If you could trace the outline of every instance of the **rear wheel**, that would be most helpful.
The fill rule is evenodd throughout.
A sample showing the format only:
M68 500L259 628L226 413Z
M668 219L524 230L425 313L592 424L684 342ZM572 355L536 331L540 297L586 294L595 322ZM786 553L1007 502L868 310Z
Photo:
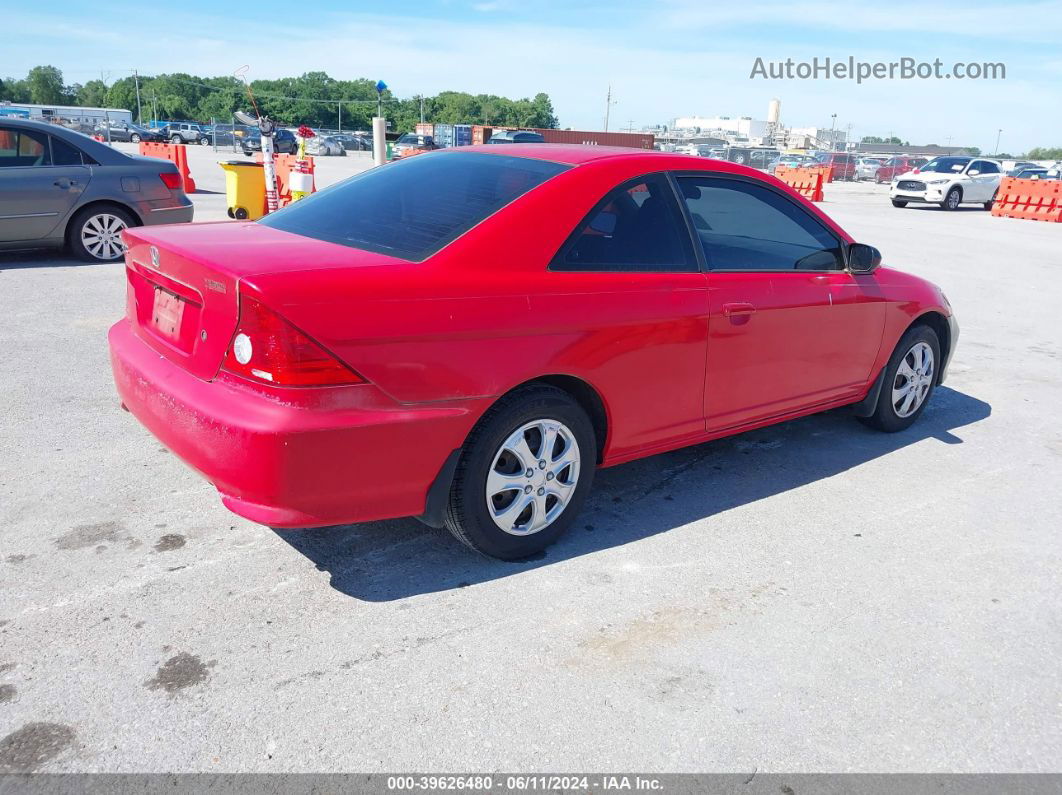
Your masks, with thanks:
M130 138L130 142L134 143L138 143L142 140L139 134L133 133Z
M956 186L950 189L946 195L944 200L941 205L943 209L951 211L958 209L962 199L962 189Z
M105 206L94 208L90 207L79 212L72 220L68 230L68 240L72 253L80 259L95 262L108 262L118 260L124 255L125 247L121 239L121 232L135 224L128 212L115 207Z
M904 200L892 199L892 205L897 208L903 208L907 206L908 202Z
M199 139L198 143L202 146L206 146L210 144L210 140L208 137L204 136L200 138Z
M506 560L518 560L542 551L564 533L581 507L592 481L596 459L596 444L592 425L584 410L566 393L550 386L535 386L513 392L490 409L472 432L463 448L450 493L445 525L458 539L483 554Z
M897 432L910 427L917 419L925 408L936 386L940 357L940 345L938 336L932 328L924 325L916 325L907 331L898 344L885 370L881 390L875 412L869 417L859 419L866 424L884 432Z
M183 142L180 136L174 133L169 139L171 144L179 144Z

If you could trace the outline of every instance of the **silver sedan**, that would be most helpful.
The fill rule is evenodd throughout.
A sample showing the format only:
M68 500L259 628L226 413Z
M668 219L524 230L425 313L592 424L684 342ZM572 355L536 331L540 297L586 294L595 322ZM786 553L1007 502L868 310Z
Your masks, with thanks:
M176 165L161 159L124 154L81 133L53 124L17 119L0 119L0 250L66 246L77 257L96 262L117 260L125 254L120 232L129 227L192 221L194 207L183 189Z

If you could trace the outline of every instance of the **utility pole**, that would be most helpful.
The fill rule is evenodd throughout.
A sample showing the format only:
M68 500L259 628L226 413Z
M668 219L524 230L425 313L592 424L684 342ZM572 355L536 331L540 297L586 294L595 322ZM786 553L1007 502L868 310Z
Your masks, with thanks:
M134 68L134 80L136 89L137 107L137 123L142 125L142 114L140 93L137 70Z
M992 153L998 155L999 151L1000 137L1002 132L1002 129L997 129L997 138L994 152Z
M341 101L337 101L338 119L338 131L342 134L342 114Z
M608 130L611 105L615 104L611 98L611 85L609 83L606 100L606 113L604 119L604 131L607 132Z
M424 105L424 99L422 95L419 98L420 122L423 123L425 122Z
M633 132L633 130L634 120L628 120L628 125L627 132L629 133Z
M831 123L830 146L830 151L836 151L837 147L836 148L835 133L836 113L831 115Z

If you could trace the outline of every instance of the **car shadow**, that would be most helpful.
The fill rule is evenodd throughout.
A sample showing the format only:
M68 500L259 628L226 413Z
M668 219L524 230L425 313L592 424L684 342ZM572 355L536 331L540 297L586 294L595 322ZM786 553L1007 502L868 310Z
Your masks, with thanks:
M56 267L73 267L106 265L111 263L93 262L79 259L61 249L51 248L40 248L36 249L13 249L0 252L0 271Z
M348 596L373 603L464 587L516 574L638 540L827 478L928 439L944 444L963 443L952 431L990 417L991 405L956 390L941 386L919 420L908 430L894 434L879 433L858 423L844 408L597 471L589 499L570 529L556 544L534 558L519 562L504 562L480 556L456 540L448 531L429 528L412 518L296 531L274 531L320 570L329 572L331 587Z

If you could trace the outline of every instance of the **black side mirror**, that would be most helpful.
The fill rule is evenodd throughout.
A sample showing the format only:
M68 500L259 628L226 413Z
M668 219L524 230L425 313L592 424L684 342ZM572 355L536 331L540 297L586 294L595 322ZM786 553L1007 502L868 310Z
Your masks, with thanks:
M871 273L879 267L882 259L880 251L873 246L856 243L849 246L848 264L850 272L864 274Z

